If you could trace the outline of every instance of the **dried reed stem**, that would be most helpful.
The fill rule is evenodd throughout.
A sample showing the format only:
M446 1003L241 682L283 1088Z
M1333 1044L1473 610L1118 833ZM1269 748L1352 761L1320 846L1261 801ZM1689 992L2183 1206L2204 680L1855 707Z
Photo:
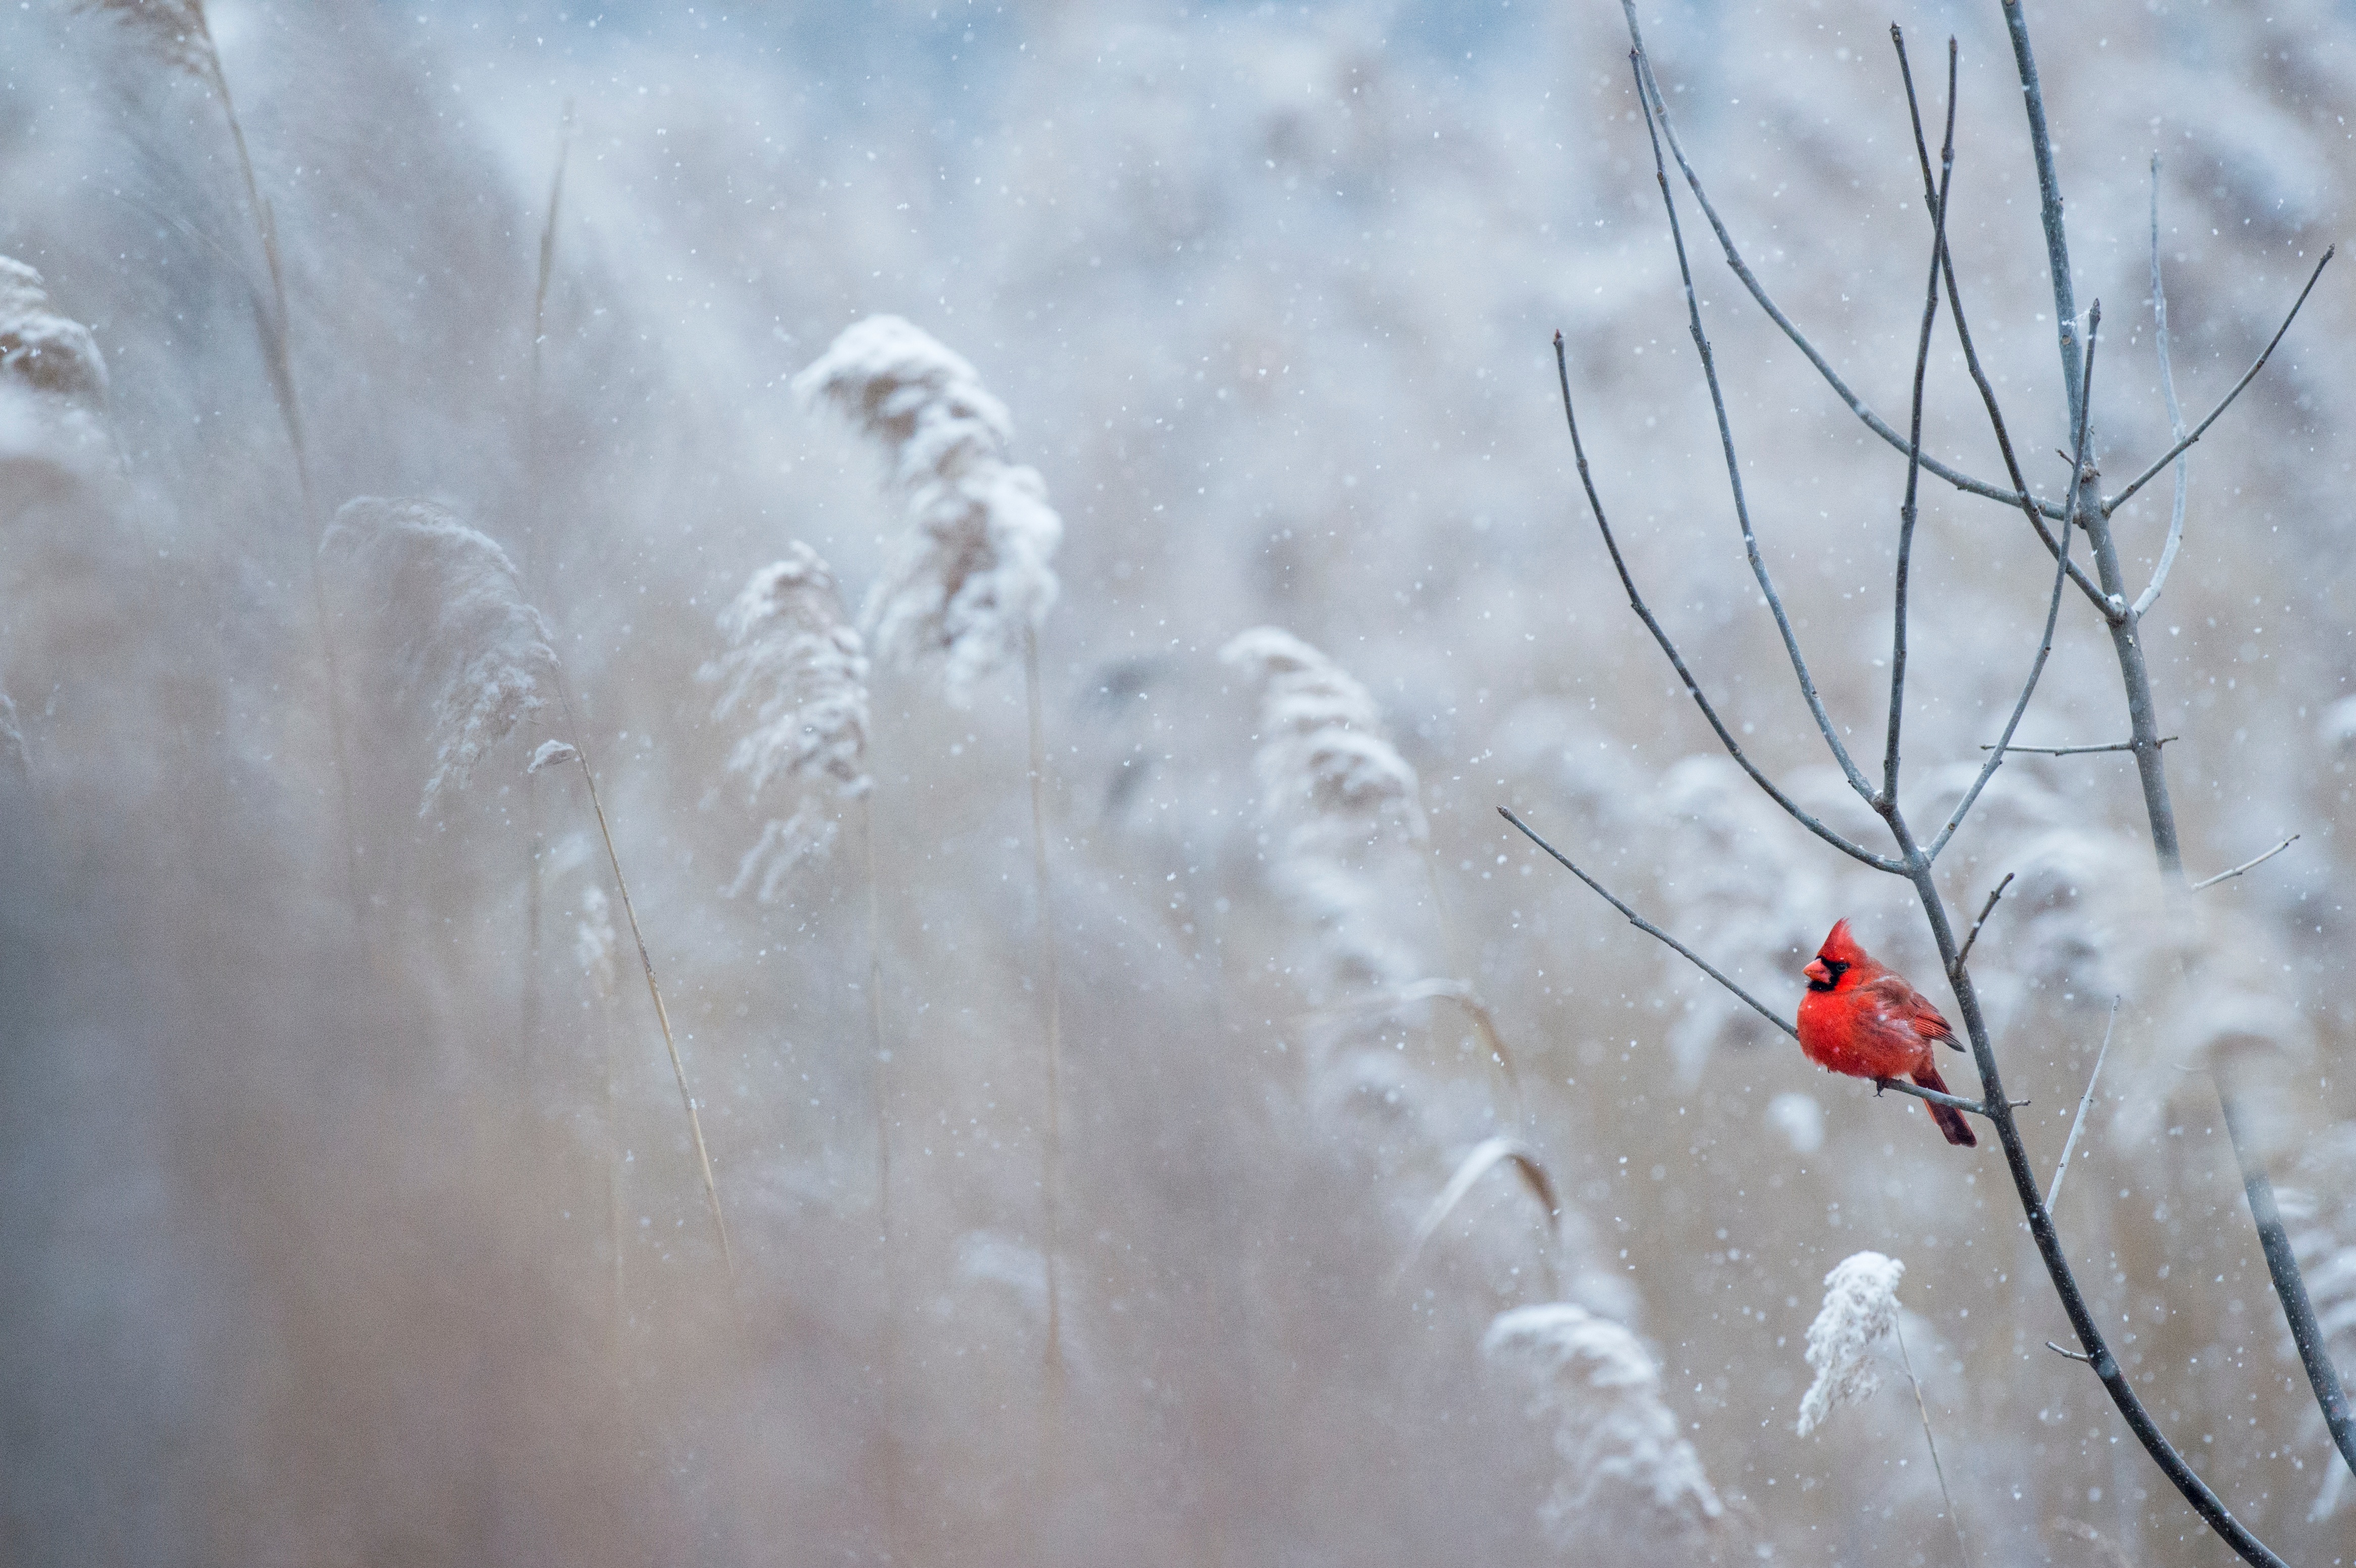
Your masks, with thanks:
M876 1223L884 1294L880 1308L879 1401L885 1545L889 1561L900 1563L899 1476L900 1463L895 1421L898 1351L898 1283L891 1211L890 1061L884 1043L881 966L880 880L877 868L873 789L861 797L870 957L867 983L877 1155Z
M574 757L585 781L620 898L634 940L691 1130L705 1192L728 1273L733 1283L736 1273L732 1246L703 1132L653 966L597 788L594 771L581 741L581 731L569 697L569 691L560 672L556 682L569 732L573 736Z
M1912 1390L1947 1517L1955 1538L1960 1562L1968 1565L1969 1554L1936 1446L1921 1383L1912 1368L1902 1333L1902 1324L1893 1320L1892 1332L1901 1351L1901 1359Z
M1061 1044L1059 953L1054 927L1044 821L1045 761L1036 627L1025 620L1023 649L1028 721L1030 803L1033 822L1041 956L1044 993L1046 1062L1046 1104L1043 1179L1046 1240L1044 1253L1047 1308L1046 1361L1052 1383L1060 1383L1063 1372L1059 1272L1061 1143L1060 1091Z

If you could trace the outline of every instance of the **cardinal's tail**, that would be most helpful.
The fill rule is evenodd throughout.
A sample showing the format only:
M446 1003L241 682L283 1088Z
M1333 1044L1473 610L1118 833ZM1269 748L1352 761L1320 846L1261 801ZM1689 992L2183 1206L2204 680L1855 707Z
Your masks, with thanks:
M1950 1144L1976 1147L1976 1140L1963 1113L1948 1106L1925 1101L1925 1107ZM1926 1067L1910 1075L1918 1086L1943 1093L1947 1092L1946 1086L1935 1067Z

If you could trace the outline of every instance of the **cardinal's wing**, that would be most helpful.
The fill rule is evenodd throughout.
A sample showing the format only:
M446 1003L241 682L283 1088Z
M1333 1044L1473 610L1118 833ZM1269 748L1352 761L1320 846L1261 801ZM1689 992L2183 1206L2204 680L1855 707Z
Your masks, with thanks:
M1901 976L1893 972L1878 977L1866 987L1884 1017L1924 1038L1961 1049L1951 1026L1938 1008Z

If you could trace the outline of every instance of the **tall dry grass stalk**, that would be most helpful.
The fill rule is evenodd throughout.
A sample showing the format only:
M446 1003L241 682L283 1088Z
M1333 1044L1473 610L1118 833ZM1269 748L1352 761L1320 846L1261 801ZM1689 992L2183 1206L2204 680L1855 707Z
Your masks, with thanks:
M434 760L422 793L419 815L429 814L444 788L464 788L487 753L546 704L542 691L554 689L574 742L546 742L530 761L534 770L571 761L580 766L686 1112L720 1245L732 1280L735 1264L712 1167L671 1025L569 698L545 620L523 596L512 561L498 543L432 501L359 498L340 508L319 552L324 565L348 579L375 645L383 650L402 694L429 706Z
M881 902L876 864L873 781L865 766L871 714L866 681L869 668L860 634L846 621L831 569L808 544L794 540L781 559L756 571L718 619L729 650L700 670L698 679L722 686L712 712L716 721L751 720L732 748L727 770L744 780L753 802L777 794L787 814L767 819L726 891L732 897L750 887L761 904L776 901L798 867L830 854L839 836L841 805L857 802L864 863L869 955L867 993L876 1152L877 1241L887 1287L882 1311L879 1382L885 1446L891 1448L897 1353L891 1205L891 1088L881 993ZM896 1552L896 1464L886 1455L886 1538Z
M1060 1385L1063 1368L1060 1286L1061 1078L1060 975L1045 831L1045 763L1037 632L1059 590L1052 562L1063 530L1036 470L1007 461L1012 418L964 359L901 317L876 315L848 328L793 381L801 398L834 406L884 448L891 464L891 484L905 497L911 527L862 606L861 621L877 658L892 665L938 671L947 698L963 706L980 681L1020 655L1024 673L1045 1064L1043 1199L1047 1305L1046 1358L1052 1389Z
M217 102L232 143L250 217L264 264L266 291L244 277L265 371L286 434L296 478L305 543L320 517L290 349L289 313L273 209L261 193L240 117L201 0L77 0L77 9L113 17L166 71L198 82ZM368 947L369 926L340 663L317 554L308 551L314 625L323 660L332 755L337 778L348 895L357 940Z
M568 99L561 124L558 151L540 240L530 331L525 423L525 463L526 467L523 577L528 586L540 585L540 534L543 512L542 375L546 300L553 270L558 224L573 124L573 104ZM537 1039L542 973L544 833L541 830L538 775L528 770L524 789L527 859L527 957L521 1002L521 1036L528 1044Z

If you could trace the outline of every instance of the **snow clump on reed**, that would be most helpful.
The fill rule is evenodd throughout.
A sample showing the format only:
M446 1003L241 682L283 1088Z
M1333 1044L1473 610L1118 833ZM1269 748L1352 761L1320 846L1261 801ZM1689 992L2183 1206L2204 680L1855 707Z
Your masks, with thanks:
M748 714L754 725L737 740L727 764L730 772L744 778L755 800L774 783L782 785L794 808L786 818L769 820L743 860L731 896L754 884L760 902L773 902L796 866L830 849L839 827L829 801L861 799L873 786L864 766L869 727L868 664L859 634L844 621L832 575L824 561L804 543L794 542L784 558L757 571L718 621L731 650L699 671L699 679L722 684L714 719Z
M1805 1359L1816 1377L1803 1397L1796 1430L1804 1437L1816 1428L1838 1404L1861 1402L1879 1388L1879 1370L1869 1357L1874 1347L1897 1328L1898 1308L1894 1293L1906 1266L1901 1262L1868 1250L1847 1257L1826 1276L1826 1292L1819 1313L1808 1330Z
M1055 602L1059 585L1051 564L1062 534L1062 521L1046 501L1044 482L1035 469L1007 461L1012 418L963 358L901 317L877 315L847 328L792 384L805 402L830 403L887 450L892 484L905 495L912 528L863 603L860 621L878 658L905 668L939 662L947 696L962 706L979 682L1019 655Z
M1279 628L1264 627L1240 633L1222 650L1221 659L1263 686L1255 769L1262 787L1259 820L1275 843L1270 879L1297 913L1318 928L1329 959L1345 981L1383 984L1412 979L1419 969L1409 947L1389 928L1385 863L1418 850L1429 834L1416 773L1388 739L1376 707L1366 689L1320 650Z
M109 387L104 361L88 328L56 310L38 271L13 259L0 255L0 466L21 464L79 475L106 444L102 418Z
M430 699L435 760L423 789L419 815L426 815L445 785L464 788L487 752L545 703L541 692L557 675L548 624L522 596L515 568L502 547L434 502L410 499L358 498L341 507L321 544L322 560L364 594L402 693Z
M1725 1509L1676 1415L1662 1400L1658 1369L1635 1335L1623 1326L1566 1302L1515 1308L1495 1316L1483 1340L1483 1352L1491 1361L1518 1369L1530 1380L1529 1416L1554 1423L1553 1445L1563 1468L1540 1511L1541 1523L1555 1544L1569 1549L1593 1542L1603 1528L1690 1538L1723 1517Z

